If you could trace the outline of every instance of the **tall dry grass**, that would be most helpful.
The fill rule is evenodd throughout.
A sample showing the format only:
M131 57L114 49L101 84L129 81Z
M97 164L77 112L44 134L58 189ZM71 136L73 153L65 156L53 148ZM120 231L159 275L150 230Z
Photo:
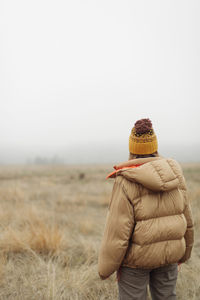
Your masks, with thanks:
M0 167L0 300L9 299L29 300L36 299L63 299L94 300L117 299L117 287L115 275L103 282L99 279L97 271L97 263L98 251L104 226L108 203L112 187L112 181L105 181L105 175L111 170L110 166L70 166L52 166L13 166L13 167ZM200 165L184 165L184 171L188 185L195 223L195 245L191 260L182 266L177 283L177 299L200 300L200 237L199 233L200 215Z

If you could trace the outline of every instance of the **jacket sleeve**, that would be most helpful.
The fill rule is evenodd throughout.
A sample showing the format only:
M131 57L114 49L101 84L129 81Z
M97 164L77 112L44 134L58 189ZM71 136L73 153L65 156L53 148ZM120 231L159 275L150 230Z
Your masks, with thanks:
M106 222L102 240L98 260L98 271L101 278L104 279L108 277L119 268L126 253L129 242L130 236L131 236L134 224L134 220L133 207L126 194L122 181L123 180L121 176L117 176L115 181L108 210Z
M182 263L189 259L190 258L193 245L194 241L194 234L193 221L191 208L187 195L186 196L186 203L184 211L184 215L186 219L187 223L187 227L186 232L184 236L186 244L186 250L184 255L181 259L180 262Z

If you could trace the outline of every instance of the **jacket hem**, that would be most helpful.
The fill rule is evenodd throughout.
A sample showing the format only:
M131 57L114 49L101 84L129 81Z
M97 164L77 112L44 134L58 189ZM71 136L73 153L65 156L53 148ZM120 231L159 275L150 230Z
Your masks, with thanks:
M153 269L162 267L177 263L180 261L176 261L172 262L163 264L148 266L147 268L147 266L133 265L126 263L124 263L120 266L122 267L124 266L135 269Z

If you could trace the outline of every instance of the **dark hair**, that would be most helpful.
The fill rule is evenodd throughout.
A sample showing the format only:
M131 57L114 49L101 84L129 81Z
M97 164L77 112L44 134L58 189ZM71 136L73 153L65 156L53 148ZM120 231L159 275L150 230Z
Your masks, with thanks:
M139 158L153 157L157 157L156 156L155 154L149 154L145 155L136 155L136 159Z
M159 155L157 151L151 154L139 155L140 154L136 155L138 154L133 154L129 153L129 160L132 159L142 158L153 157L158 157Z

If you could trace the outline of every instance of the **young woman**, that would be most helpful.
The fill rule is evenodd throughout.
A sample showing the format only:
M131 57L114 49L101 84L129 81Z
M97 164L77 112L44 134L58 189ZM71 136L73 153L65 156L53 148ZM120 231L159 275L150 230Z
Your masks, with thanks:
M105 228L99 254L98 265L98 269L101 279L106 279L117 270L119 297L120 300L132 300L136 299L145 300L147 296L147 285L149 285L153 300L177 299L175 290L177 277L177 265L184 262L190 258L193 242L193 223L189 201L187 195L187 191L184 177L180 166L175 160L161 157L157 153L158 148L157 139L149 119L141 119L136 122L131 132L129 140L129 150L130 154L129 161L114 167L117 171L110 176L115 178L112 194L109 205Z

